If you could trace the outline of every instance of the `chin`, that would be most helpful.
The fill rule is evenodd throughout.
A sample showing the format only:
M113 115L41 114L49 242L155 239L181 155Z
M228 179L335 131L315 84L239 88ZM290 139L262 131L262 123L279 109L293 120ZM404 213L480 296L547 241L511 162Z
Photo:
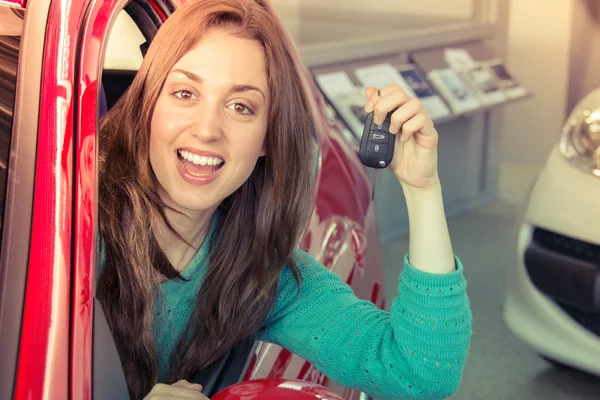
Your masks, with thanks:
M209 199L201 199L203 200L197 199L179 199L175 202L177 209L185 213L197 213L202 212L213 211L222 203L222 199L213 201Z

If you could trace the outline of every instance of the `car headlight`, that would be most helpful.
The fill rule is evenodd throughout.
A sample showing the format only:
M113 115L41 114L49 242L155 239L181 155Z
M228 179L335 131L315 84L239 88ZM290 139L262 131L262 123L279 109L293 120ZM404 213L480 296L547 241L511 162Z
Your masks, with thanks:
M577 104L564 125L560 142L560 151L563 156L575 165L600 177L600 89L596 89Z

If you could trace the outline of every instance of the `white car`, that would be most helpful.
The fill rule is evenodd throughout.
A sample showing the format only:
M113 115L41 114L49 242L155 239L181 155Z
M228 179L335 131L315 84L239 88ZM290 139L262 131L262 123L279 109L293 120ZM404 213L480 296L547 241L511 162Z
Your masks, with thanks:
M530 190L518 220L516 236L516 262L509 266L507 292L503 315L509 328L521 339L550 361L600 375L600 89L596 89L579 102L565 123L559 144L555 147Z

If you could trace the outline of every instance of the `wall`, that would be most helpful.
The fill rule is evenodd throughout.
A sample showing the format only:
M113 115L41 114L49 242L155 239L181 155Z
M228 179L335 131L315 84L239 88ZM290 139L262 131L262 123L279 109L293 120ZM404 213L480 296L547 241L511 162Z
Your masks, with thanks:
M576 0L574 3L571 44L569 83L567 106L566 111L570 112L580 99L594 89L600 87L600 42L600 3L596 0Z
M279 13L287 28L293 38L296 38L299 32L300 20L300 10L301 0L271 0L273 4Z
M379 0L376 2L357 0L273 0L273 2L279 9L299 7L313 8L317 7L326 10L332 10L341 9L356 11L374 11L389 12L401 14L415 14L423 16L437 16L451 18L468 18L472 15L473 5L473 0L423 0L417 1Z
M537 0L517 1L513 0L510 4L508 39L507 64L514 75L522 81L534 94L534 98L507 106L503 118L503 133L502 154L503 160L529 164L543 164L550 150L557 142L564 119L567 101L568 79L573 1L569 0L553 0L552 5L546 0Z

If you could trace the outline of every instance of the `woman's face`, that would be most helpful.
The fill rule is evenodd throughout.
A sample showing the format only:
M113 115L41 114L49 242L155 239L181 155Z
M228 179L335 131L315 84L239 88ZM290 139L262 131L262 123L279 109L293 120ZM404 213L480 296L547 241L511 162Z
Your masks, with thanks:
M213 209L243 184L251 174L259 157L264 155L264 143L267 127L268 101L268 86L264 52L259 42L236 37L222 30L212 30L206 34L196 46L179 60L169 72L156 104L151 123L150 150L150 161L154 172L163 189L164 200L182 211L200 211Z

